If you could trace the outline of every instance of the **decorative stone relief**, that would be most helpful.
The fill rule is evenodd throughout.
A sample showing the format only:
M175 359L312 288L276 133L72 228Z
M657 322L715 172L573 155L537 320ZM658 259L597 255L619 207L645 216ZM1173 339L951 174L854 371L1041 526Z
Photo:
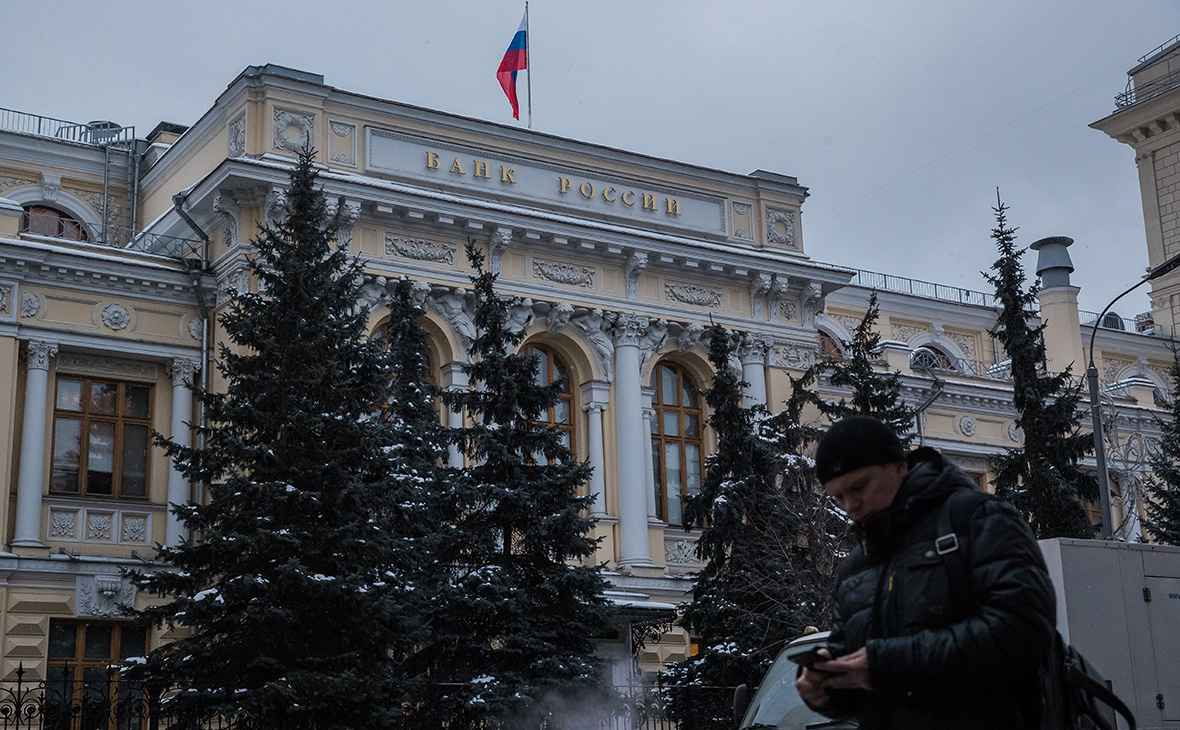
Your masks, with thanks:
M422 239L413 239L403 238L387 232L385 239L385 252L387 256L396 255L417 260L438 262L450 265L454 265L457 253L457 246L451 243L441 242L433 242Z
M862 318L846 315L832 315L832 318L839 322L849 333L854 332L861 322Z
M555 334L568 325L574 312L573 306L565 302L560 302L552 307L547 315L546 322L549 334Z
M535 320L534 302L528 298L523 299L515 299L509 308L505 325L506 331L514 335L525 331Z
M204 319L199 317L195 317L188 322L187 330L191 337L196 340L201 340L204 329Z
M468 350L476 335L476 331L473 319L474 305L474 295L463 288L449 288L440 286L433 289L431 296L428 300L428 305L441 316L458 336L465 352Z
M227 157L231 158L235 158L243 156L246 150L246 123L245 112L243 112L227 125Z
M275 226L286 216L287 210L287 194L286 190L279 188L272 188L267 194L265 201L265 215L266 225L271 226Z
M798 306L794 301L788 300L783 300L777 310L780 318L785 321L794 321L798 315Z
M509 245L511 244L513 236L511 228L503 227L498 227L492 234L490 242L489 270L494 275L499 276L502 272L503 255Z
M239 267L220 274L216 284L216 306L222 306L234 298L249 292L249 272L244 264Z
M77 539L77 513L73 511L64 511L52 510L50 518L50 538L64 538L73 539Z
M590 310L580 309L575 311L570 320L571 324L584 335L594 353L602 374L602 379L608 382L613 382L614 341L611 336L616 316L612 313L604 313L603 309L595 308Z
M699 323L693 322L683 327L680 332L677 338L677 346L679 351L686 352L701 344L705 331L704 327Z
M788 367L794 369L806 369L815 364L818 352L815 346L806 346L795 343L776 345L771 352L771 364L778 367Z
M334 218L337 228L337 242L344 251L350 249L353 232L353 225L359 217L361 206L359 202L346 200L344 197L327 201L327 209L328 215Z
M129 579L114 575L78 576L76 580L76 615L80 617L125 617L133 606L136 595L136 589Z
M110 540L112 535L112 529L113 515L109 513L89 513L87 516L86 531L86 540Z
M105 223L109 227L118 225L121 209L120 205L114 200L104 201L102 193L88 191L72 188L62 188L67 192L84 201L94 210Z
M146 543L148 538L147 531L148 517L143 515L122 515L121 542L129 542Z
M899 341L908 343L920 334L926 333L928 329L923 327L908 325L894 325L892 329L893 335L893 339Z
M329 125L333 136L329 139L330 159L331 161L355 167L356 161L356 126L352 124L330 120Z
M775 275L772 280L767 296L768 312L769 316L772 321L777 321L783 318L782 304L789 287L789 281L776 275ZM794 317L788 317L785 319L791 319Z
M36 369L47 370L49 365L49 359L57 354L58 350L58 346L44 341L36 340L26 342L26 347L27 367L30 369Z
M35 184L33 180L10 177L0 177L0 194L14 188L25 187L30 186Z
M10 313L10 307L12 287L10 286L0 286L0 314L6 315Z
M557 283L573 286L584 287L590 289L594 289L595 268L579 266L561 262L548 261L533 258L533 274L535 278L543 279Z
M802 325L807 328L815 328L815 316L824 310L824 297L821 284L817 282L810 282L804 287L801 299L802 315Z
M57 371L63 371L107 375L116 375L122 377L144 380L157 380L159 371L157 364L118 358L102 357L71 352L67 352L59 355L57 359Z
M1024 439L1024 435L1022 430L1015 421L1008 425L1006 431L1007 435L1010 440L1018 444L1022 443Z
M34 316L40 311L40 301L38 295L27 291L22 293L22 300L20 314L22 318L29 318Z
M957 333L946 333L947 338L956 344L963 353L964 358L968 360L976 360L975 339L972 335Z
M42 197L45 201L54 202L56 199L61 186L61 175L42 172Z
M750 289L750 293L752 314L752 318L756 320L762 319L763 313L764 298L771 287L773 279L771 274L761 273L751 282Z
M357 303L353 311L358 313L363 310L372 311L389 302L393 292L393 288L384 276L363 275L363 282L358 292Z
M116 331L124 329L128 324L130 320L130 315L127 309L118 303L114 303L109 305L102 310L102 318L107 327Z
M973 418L969 416L962 416L958 422L958 430L965 436L970 437L974 435L976 431L976 424Z
M678 283L665 283L665 298L691 305L717 309L721 308L723 291L715 289L710 289L688 284Z
M674 542L665 542L665 557L666 563L674 565L684 565L699 562L695 552L695 548L694 544L684 539Z
M274 111L274 141L273 145L275 149L282 149L297 153L309 145L314 136L314 115L307 113L276 107Z
M791 211L781 211L767 208L767 238L770 243L792 247L796 246L795 224L795 214Z
M668 335L668 323L666 319L661 318L650 323L639 342L640 352L640 371L644 370L647 362L652 355L662 351Z
M648 257L646 253L634 251L627 258L625 269L626 297L633 300L638 298L638 283L639 277L643 270L646 269L648 262Z
M230 248L237 244L239 239L240 223L240 205L231 194L224 191L218 190L214 196L213 205L213 210L223 218L225 224L222 230L222 240L225 247Z
M753 240L752 232L749 228L751 205L747 203L733 202L732 207L735 214L734 227L734 231L733 235L735 240L745 241L749 241Z

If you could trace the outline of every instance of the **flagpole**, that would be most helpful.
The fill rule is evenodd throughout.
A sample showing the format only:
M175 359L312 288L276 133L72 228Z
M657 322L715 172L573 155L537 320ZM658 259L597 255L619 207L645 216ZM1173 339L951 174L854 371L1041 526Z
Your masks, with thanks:
M528 114L528 128L531 129L532 122L531 105L531 72L532 66L531 35L531 31L529 27L528 8L528 1L526 0L525 7L526 52L527 88L528 105L529 109Z

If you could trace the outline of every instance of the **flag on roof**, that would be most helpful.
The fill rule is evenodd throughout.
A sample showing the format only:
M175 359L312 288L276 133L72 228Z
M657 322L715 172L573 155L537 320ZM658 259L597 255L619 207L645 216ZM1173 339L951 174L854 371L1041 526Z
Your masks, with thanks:
M511 41L497 72L497 77L512 106L514 119L519 119L519 109L516 86L517 72L528 68L527 57L527 11Z

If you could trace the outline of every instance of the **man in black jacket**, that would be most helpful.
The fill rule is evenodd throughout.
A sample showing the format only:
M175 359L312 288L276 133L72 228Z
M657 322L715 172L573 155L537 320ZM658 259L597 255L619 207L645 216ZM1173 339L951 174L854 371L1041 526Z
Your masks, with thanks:
M855 524L859 543L842 564L835 590L834 613L827 657L802 671L795 686L810 707L831 717L860 719L862 728L930 728L1032 730L1040 725L1039 668L1048 655L1055 625L1055 599L1044 561L1031 530L1012 506L977 490L975 483L931 448L920 448L907 455L895 434L884 423L866 416L853 416L835 423L818 443L816 473L826 491ZM952 495L960 492L954 506L967 516L965 534L941 534L949 522L946 504ZM950 561L957 559L964 579L956 590Z

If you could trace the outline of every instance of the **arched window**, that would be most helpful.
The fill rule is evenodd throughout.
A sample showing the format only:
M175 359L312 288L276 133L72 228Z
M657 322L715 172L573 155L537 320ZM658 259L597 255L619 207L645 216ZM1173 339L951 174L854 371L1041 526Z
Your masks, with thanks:
M703 418L700 393L695 382L684 368L675 363L659 363L653 371L651 385L655 392L653 403L655 414L651 429L655 491L658 517L674 525L683 525L682 497L699 493L703 468L702 430Z
M527 347L525 351L538 357L537 384L544 385L559 382L563 385L557 403L541 414L540 423L555 427L561 431L563 443L572 453L574 441L573 396L568 367L555 350L543 344L534 344Z
M88 241L85 229L79 222L67 213L47 206L32 205L24 207L24 212L20 219L20 232L56 238L80 241Z
M839 344L833 336L824 330L818 330L817 335L819 346L821 356L828 359L843 359L843 353Z
M954 364L949 356L941 350L931 345L924 345L914 350L910 358L911 368L920 371L954 371Z

